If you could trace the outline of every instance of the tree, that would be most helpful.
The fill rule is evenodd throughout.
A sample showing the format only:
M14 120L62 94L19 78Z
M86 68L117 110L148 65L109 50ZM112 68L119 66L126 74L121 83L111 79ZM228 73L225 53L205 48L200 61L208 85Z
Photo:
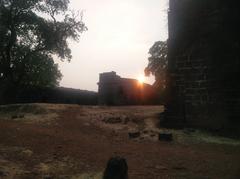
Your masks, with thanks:
M168 63L167 58L167 42L165 41L158 41L154 43L154 45L150 48L149 52L150 56L148 59L148 65L145 69L145 75L147 76L151 75L151 74L155 76L155 80L156 80L155 84L158 88L163 89L166 87L166 72Z
M69 10L69 0L0 0L0 87L19 86L50 87L57 86L59 81L61 78L61 74L56 63L54 63L53 56L59 57L62 61L65 59L70 61L71 57L71 51L68 46L68 39L78 40L81 33L87 29L85 25L82 21L82 15Z

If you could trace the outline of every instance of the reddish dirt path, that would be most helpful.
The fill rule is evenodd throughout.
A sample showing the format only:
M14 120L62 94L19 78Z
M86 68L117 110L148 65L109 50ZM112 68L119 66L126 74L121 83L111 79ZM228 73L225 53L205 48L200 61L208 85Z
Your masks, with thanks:
M136 179L180 178L240 178L240 147L202 143L193 145L151 141L136 141L128 139L127 132L121 131L117 132L109 128L100 127L92 123L89 116L82 110L84 107L72 106L63 111L59 112L59 117L56 121L49 125L42 123L26 123L17 121L1 120L0 121L0 178L12 178L6 166L19 169L13 174L15 178L44 178L45 175L54 178L69 178L80 175L82 173L95 173L103 171L107 161L112 156L119 155L126 158L129 166L129 179ZM89 108L89 114L96 112L95 108ZM51 166L50 170L44 168L44 164ZM24 150L32 151L32 155L25 152L20 152ZM8 171L1 175L1 168Z

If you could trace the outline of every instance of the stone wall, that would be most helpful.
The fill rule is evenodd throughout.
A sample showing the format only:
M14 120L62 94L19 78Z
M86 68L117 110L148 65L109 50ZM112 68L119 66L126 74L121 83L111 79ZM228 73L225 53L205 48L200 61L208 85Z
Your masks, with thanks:
M98 100L98 96L97 92L68 88L61 87L53 88L42 88L26 87L28 88L20 87L22 88L8 90L8 93L5 93L4 98L0 96L0 105L6 104L21 103L58 103L71 104L92 105L97 105Z
M148 84L142 83L144 84L140 84L136 79L122 78L115 73L117 72L107 72L105 73L101 73L99 79L99 84L98 82L99 87L98 94L99 98L98 98L100 106L101 105L136 105L136 104L140 105L145 104L155 104L157 101L156 96L157 98L157 93L154 87Z
M119 95L121 95L120 86L120 76L116 75L116 72L110 72L106 73L103 73L99 75L98 92L99 96L98 98L99 104L110 104L108 105L116 104L120 104L122 103L120 97L119 99Z
M169 52L168 56L169 60L169 73L170 79L168 83L168 89L170 92L169 100L166 105L165 120L164 125L178 127L198 127L216 130L238 131L240 128L240 87L239 83L240 69L240 48L239 27L240 23L239 6L237 1L207 0L196 1L194 0L170 0L169 19L169 41L168 39Z

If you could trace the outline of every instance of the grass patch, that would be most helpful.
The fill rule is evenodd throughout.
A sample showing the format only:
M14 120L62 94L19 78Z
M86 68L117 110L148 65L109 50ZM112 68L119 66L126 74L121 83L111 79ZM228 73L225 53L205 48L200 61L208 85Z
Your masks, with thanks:
M45 114L47 113L47 109L44 108L38 105L34 104L14 104L12 105L8 105L0 106L0 114L9 114L16 115L28 113L33 114Z
M43 122L47 124L49 124L58 117L57 111L53 109L48 108L48 105L36 104L14 104L10 105L4 105L0 106L0 120L10 120L26 122L28 123Z
M193 130L195 131L187 134L183 131L185 130L168 130L172 132L174 137L174 141L178 143L188 144L207 143L225 145L239 146L240 144L240 140L230 138L214 135L209 132L204 131L200 130Z
M225 137L217 136L213 135L209 133L197 130L196 132L192 134L193 138L195 138L197 140L202 141L208 143L220 144L231 145L240 145L240 140L233 139Z

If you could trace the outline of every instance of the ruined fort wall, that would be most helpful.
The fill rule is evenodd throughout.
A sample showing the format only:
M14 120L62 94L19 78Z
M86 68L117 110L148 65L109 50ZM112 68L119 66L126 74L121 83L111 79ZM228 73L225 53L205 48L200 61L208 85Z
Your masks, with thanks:
M99 83L98 82L99 88L98 93L99 99L99 101L98 99L100 105L136 105L151 104L155 104L156 92L155 88L153 86L146 84L140 84L137 79L122 78L119 76L114 72L106 72L108 73L104 73L100 74Z
M109 73L104 73L100 74L99 79L99 84L98 82L99 87L98 94L98 98L99 104L103 105L107 104L112 105L112 104L116 104L120 103L120 99L118 98L119 94L120 84L120 77L115 74L117 73L113 72L107 72Z
M239 79L238 78L240 69L239 48L239 35L238 31L239 19L238 5L237 1L232 1L232 4L219 0L208 1L206 0L199 1L189 0L170 0L169 19L169 39L168 43L169 49L169 73L170 79L168 83L168 89L171 95L167 104L165 113L166 119L166 125L180 127L198 127L219 130L238 130L240 125L239 121L240 113Z

